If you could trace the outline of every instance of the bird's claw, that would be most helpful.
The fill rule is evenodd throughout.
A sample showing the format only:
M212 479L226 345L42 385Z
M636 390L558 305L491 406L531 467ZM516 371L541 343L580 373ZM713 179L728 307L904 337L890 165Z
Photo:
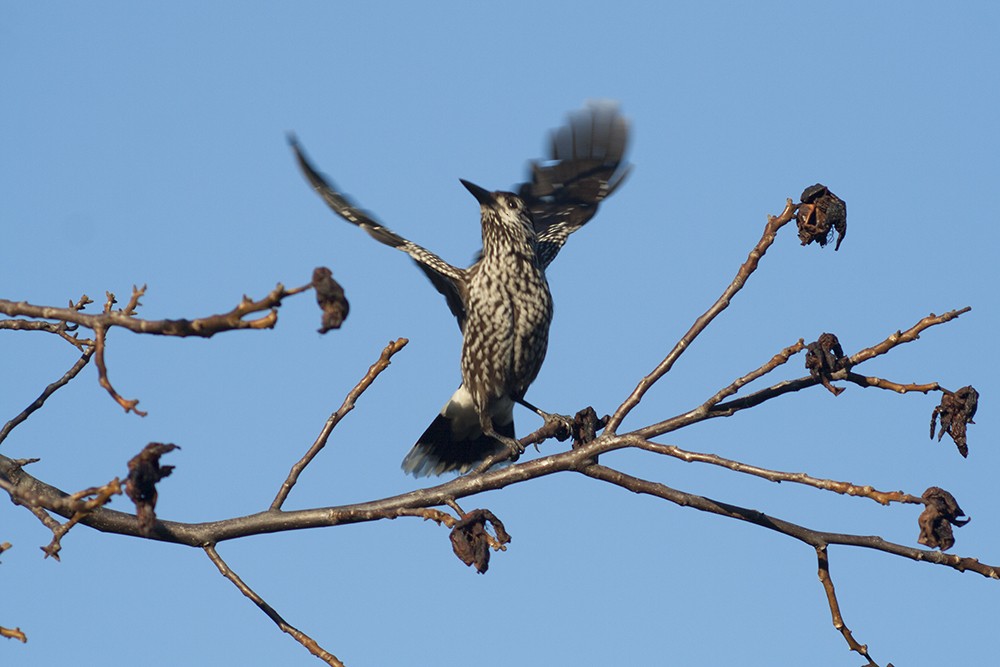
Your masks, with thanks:
M550 430L553 435L558 441L563 442L572 436L574 420L567 416L548 412L545 416L545 426L547 430Z

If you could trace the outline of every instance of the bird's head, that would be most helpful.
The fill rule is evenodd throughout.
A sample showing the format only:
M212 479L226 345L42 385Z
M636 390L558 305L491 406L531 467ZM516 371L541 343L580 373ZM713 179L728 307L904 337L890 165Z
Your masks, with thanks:
M534 240L535 234L531 212L523 200L514 193L502 191L491 192L461 178L462 185L480 202L484 237L489 233L494 232L505 233L516 238L522 238L530 241Z

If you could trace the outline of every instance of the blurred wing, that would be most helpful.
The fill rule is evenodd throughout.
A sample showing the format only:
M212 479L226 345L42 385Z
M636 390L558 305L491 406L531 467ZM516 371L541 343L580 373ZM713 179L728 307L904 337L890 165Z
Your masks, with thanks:
M301 170L314 189L334 212L347 221L359 227L379 242L407 253L430 280L434 286L446 298L449 308L462 326L465 316L462 295L465 283L465 270L452 266L435 254L395 233L381 224L367 212L357 207L343 194L337 191L331 182L315 169L306 157L295 136L289 134L289 141Z
M544 162L532 162L530 172L530 182L522 183L518 192L533 213L537 251L543 267L547 267L556 256L568 237L589 221L594 216L601 201L610 195L621 185L631 168L625 159L629 136L628 121L620 114L617 104L610 102L596 102L570 115L568 123L553 133L549 159Z

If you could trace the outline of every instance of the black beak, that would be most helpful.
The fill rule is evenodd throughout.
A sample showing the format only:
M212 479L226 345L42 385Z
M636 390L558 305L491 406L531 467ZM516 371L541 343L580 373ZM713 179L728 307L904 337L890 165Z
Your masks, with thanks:
M460 181L465 188L474 196L481 205L491 205L495 203L495 198L491 192L472 183L461 178Z

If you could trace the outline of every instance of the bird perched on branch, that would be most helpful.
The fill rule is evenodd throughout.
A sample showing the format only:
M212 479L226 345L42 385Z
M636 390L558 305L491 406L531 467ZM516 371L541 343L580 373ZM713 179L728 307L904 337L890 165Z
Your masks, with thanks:
M353 203L310 164L294 135L289 140L302 170L318 194L337 215L362 228L377 241L407 253L446 300L463 333L461 365L462 384L406 456L401 467L418 477L453 471L464 473L485 460L515 459L524 451L514 432L513 405L519 402L547 419L554 417L525 402L525 393L538 374L546 352L553 305L544 271L569 237L593 217L601 201L616 190L630 170L625 158L628 141L628 123L613 103L593 103L570 116L568 123L554 132L548 161L531 163L529 179L514 192L490 191L464 180L460 181L480 204L483 248L476 262L466 269L455 267L433 253L391 231Z

